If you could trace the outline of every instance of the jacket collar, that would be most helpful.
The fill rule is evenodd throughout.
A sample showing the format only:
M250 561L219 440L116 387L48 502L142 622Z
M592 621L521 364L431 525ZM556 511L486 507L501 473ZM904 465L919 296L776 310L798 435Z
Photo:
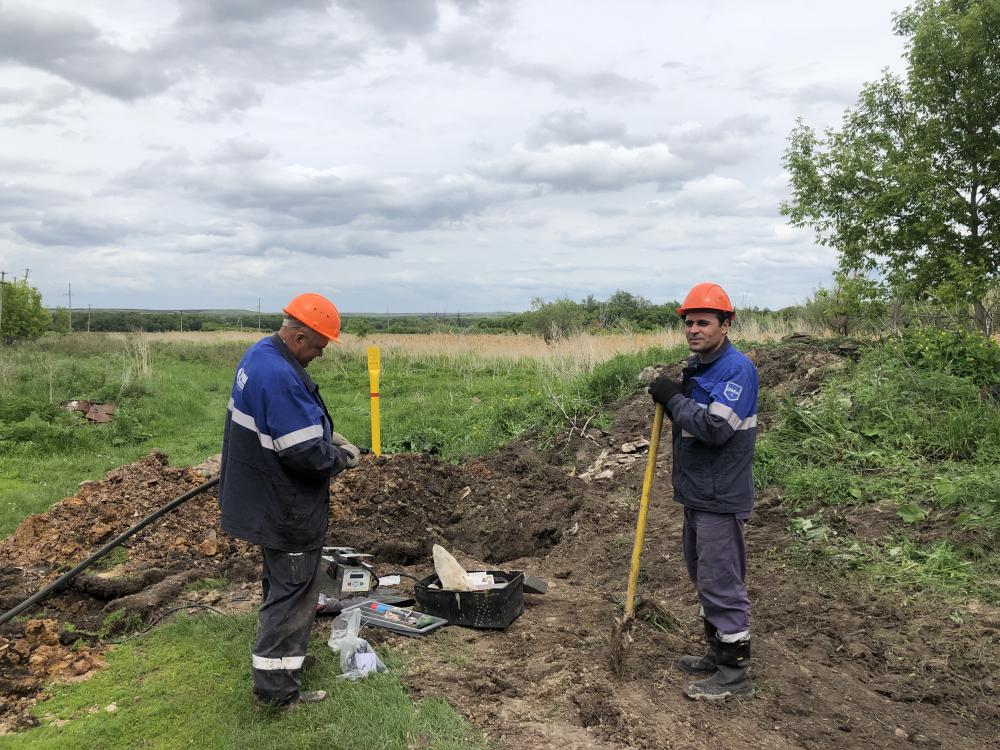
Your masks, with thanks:
M727 336L720 347L707 358L703 359L699 354L695 354L690 357L687 364L692 367L707 366L720 358L733 346Z
M310 392L315 392L317 389L317 385L294 356L286 344L276 332L270 338L272 343L280 354L289 362L302 380Z

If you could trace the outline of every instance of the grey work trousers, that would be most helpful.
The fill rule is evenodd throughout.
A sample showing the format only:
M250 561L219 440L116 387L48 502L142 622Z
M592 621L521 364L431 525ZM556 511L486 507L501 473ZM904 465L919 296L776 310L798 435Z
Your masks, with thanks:
M318 572L322 549L296 553L261 547L263 562L262 577L263 598L259 612L258 627L252 655L254 695L260 700L286 703L299 697L300 675L316 613L316 608L321 581Z
M705 512L685 507L682 543L683 553L689 576L696 586L705 619L715 627L723 640L729 642L749 638L750 620L750 601L745 587L746 553L743 529L745 520L734 515Z

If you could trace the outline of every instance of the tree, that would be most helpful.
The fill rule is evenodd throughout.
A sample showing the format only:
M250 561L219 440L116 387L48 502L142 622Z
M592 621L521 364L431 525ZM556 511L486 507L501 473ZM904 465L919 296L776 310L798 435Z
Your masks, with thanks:
M51 320L48 329L61 334L66 334L70 333L71 323L70 312L65 308L57 306L51 316Z
M883 323L887 314L886 306L879 293L876 285L866 278L859 276L851 277L838 272L835 276L835 286L831 289L820 288L816 291L812 299L807 301L801 311L805 318L814 324L831 328L837 333L845 336L857 330L876 327Z
M39 291L25 282L3 283L2 296L2 319L0 319L0 336L5 344L18 340L39 338L47 330L51 315L42 305L42 299Z
M793 225L813 227L820 243L837 248L841 272L849 277L870 276L888 295L970 305L976 325L988 335L994 325L985 303L1000 283L1000 106L1000 0L921 0L894 17L895 34L908 38L906 79L888 73L863 87L857 105L844 114L841 130L827 129L822 139L800 119L790 136L783 163L791 176L793 198L781 206Z

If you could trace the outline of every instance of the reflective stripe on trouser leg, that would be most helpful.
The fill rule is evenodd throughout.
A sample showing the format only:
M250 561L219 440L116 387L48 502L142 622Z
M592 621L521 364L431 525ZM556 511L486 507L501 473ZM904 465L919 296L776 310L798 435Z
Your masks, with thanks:
M299 675L306 652L315 614L321 580L317 574L321 553L320 549L299 553L292 553L261 547L263 556L263 589L266 595L260 607L257 632L252 654L254 693L261 699L284 702L296 699L299 693Z
M682 548L689 575L697 588L705 619L714 625L724 643L743 640L749 637L750 604L745 585L746 556L743 532L744 521L737 519L731 514L717 514L685 508Z

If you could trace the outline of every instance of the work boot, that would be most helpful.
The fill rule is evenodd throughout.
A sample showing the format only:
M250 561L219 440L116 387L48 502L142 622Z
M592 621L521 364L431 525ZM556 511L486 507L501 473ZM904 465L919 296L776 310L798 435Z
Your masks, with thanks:
M753 687L748 673L750 654L750 638L735 642L726 642L716 637L716 670L709 678L689 683L684 689L684 695L695 700L725 700L734 696L749 696L753 694Z
M271 700L255 695L253 699L253 706L256 711L283 712L288 712L296 710L300 704L323 702L327 697L327 691L323 690L318 690L314 691L301 691L296 698L285 701L275 700Z
M705 629L706 639L708 643L708 651L704 656L692 655L685 655L679 658L677 664L678 668L689 674L711 674L716 671L717 661L716 662L718 640L715 627L707 619L703 620Z
M719 664L714 674L705 679L689 683L682 692L689 698L695 700L706 700L710 701L725 700L731 697L753 695L753 686L746 667L732 667Z
M298 698L292 702L305 703L315 703L324 701L328 695L326 690L316 690L314 691L308 691L300 692Z

